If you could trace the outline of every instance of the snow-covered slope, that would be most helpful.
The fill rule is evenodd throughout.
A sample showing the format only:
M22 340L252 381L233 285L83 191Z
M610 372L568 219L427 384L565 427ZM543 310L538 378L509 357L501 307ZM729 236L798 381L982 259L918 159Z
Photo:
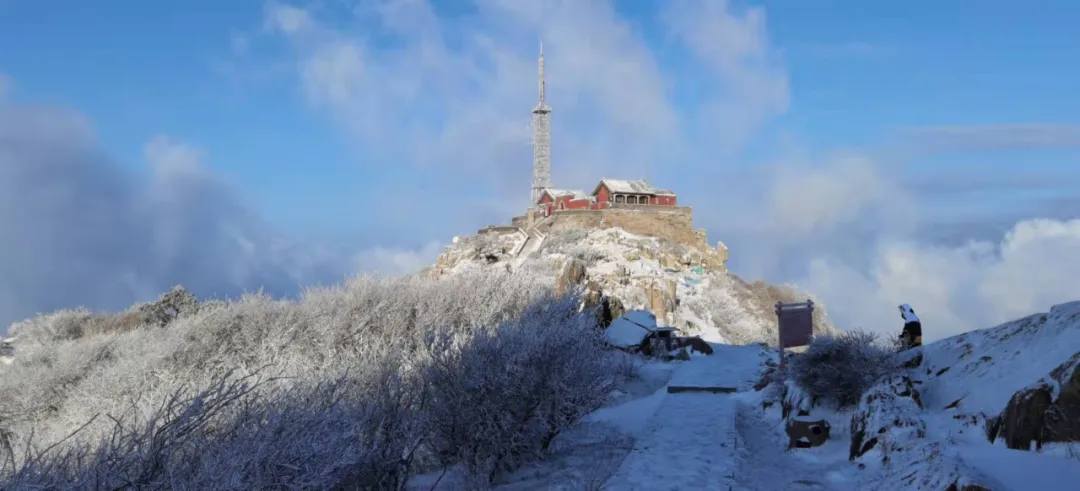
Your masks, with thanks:
M965 333L923 346L922 378L923 383L920 389L925 407L932 410L953 406L961 413L982 413L994 416L1002 411L1014 393L1044 378L1056 367L1080 351L1080 302L1073 302L1052 307L1049 312L1036 314L991 328Z
M715 249L702 250L697 246L673 243L662 239L632 234L618 228L592 230L549 231L538 248L524 246L525 234L512 229L501 233L492 232L456 240L439 259L431 274L440 276L487 268L504 268L534 275L541 281L584 285L597 301L609 303L613 319L630 310L647 310L656 315L658 324L678 328L682 335L697 335L710 342L741 344L756 342L776 343L776 319L773 307L776 301L802 301L810 296L791 285L770 285L763 282L749 283L726 271ZM822 332L833 332L823 305L815 313L815 325ZM585 273L577 277L569 271L571 263Z
M1044 423L1044 405L1032 405L1031 388L1041 382L1053 385L1044 403L1060 400L1062 390L1076 391L1077 387L1065 388L1049 374L1063 366L1076 371L1075 363L1070 364L1080 353L1080 301L1052 307L1049 312L1030 316L987 329L974 331L938 341L904 354L901 358L908 366L907 374L919 396L921 408L915 416L924 436L897 442L893 452L872 452L859 460L873 466L882 458L891 461L879 469L884 477L880 489L942 489L953 484L962 490L964 485L977 485L996 490L1072 490L1080 481L1080 453L1074 443L1052 443L1037 452L1034 444L1022 450L1008 449L999 432L1038 434L1052 440ZM1080 408L1066 404L1055 409L1055 415L1080 422ZM878 417L901 417L884 407ZM1071 372L1058 378L1077 377Z
M825 404L816 405L789 380L760 392L743 394L735 416L739 451L732 489L757 490L791 489L876 490L884 491L931 490L981 491L1074 490L1080 480L1080 437L1070 433L1080 421L1077 404L1080 372L1080 302L1053 306L1049 312L949 338L897 355L900 369L879 382L864 395L856 408L838 409ZM788 450L780 401L809 413L799 419L824 419L831 424L831 438L823 447ZM1008 427L1021 436L1040 435L1046 441L1040 450L1010 450L1001 435ZM1000 435L992 441L988 429L996 426ZM1040 403L1039 388L1045 389Z

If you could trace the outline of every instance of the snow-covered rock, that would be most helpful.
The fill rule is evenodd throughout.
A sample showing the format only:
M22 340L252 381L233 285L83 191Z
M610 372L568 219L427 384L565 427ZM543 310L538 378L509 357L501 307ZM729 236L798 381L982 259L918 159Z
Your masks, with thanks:
M869 467L878 466L873 473L876 489L888 490L993 489L1073 490L1080 477L1080 460L1065 455L1077 439L1077 390L1080 380L1080 301L1052 307L1048 313L1036 314L987 329L973 331L932 343L900 355L901 361L922 358L921 363L910 363L902 384L895 375L871 391L880 403L859 406L866 424L852 422L852 453L856 453L856 433L863 433L862 446L871 438L888 439L889 445L876 444L876 451L889 462L882 464L879 459L857 459ZM902 395L907 393L920 395L919 400Z
M1035 384L1015 393L1000 416L991 420L988 437L994 440L1000 437L1010 449L1029 450L1033 445L1039 450L1047 442L1080 442L1080 350L1073 357L1050 372L1049 376L1042 379Z
M851 442L849 459L854 460L874 450L881 454L882 460L887 460L890 452L917 438L924 438L926 429L925 424L921 417L922 406L919 394L910 378L903 375L895 375L886 378L863 395L851 421Z
M1038 382L1080 351L1080 301L1053 306L1048 312L1035 314L991 328L973 331L937 341L923 346L921 350L924 360L921 366L923 385L920 389L924 402L929 409L943 409L948 407L961 413L995 415L1003 411L1013 394Z
M519 229L506 227L486 231L478 236L461 238L441 255L431 273L435 276L452 275L467 271L489 268L511 269L532 275L561 289L576 286L586 288L588 307L601 306L613 310L604 320L609 321L619 316L622 311L646 310L655 314L658 325L678 328L682 336L701 336L707 342L741 344L753 342L776 343L777 331L774 304L778 301L803 301L809 296L790 285L770 285L763 282L747 282L722 267L727 251L691 244L674 243L660 238L631 234L619 228L549 231L534 252L524 241L535 241ZM821 332L834 332L822 305L815 312L815 327Z

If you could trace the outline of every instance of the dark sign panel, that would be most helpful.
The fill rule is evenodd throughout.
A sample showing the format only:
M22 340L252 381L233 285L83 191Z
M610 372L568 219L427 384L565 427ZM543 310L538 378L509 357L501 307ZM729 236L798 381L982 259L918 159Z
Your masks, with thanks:
M810 343L813 332L813 302L809 300L805 302L791 303L777 303L775 308L778 318L780 348L804 346Z

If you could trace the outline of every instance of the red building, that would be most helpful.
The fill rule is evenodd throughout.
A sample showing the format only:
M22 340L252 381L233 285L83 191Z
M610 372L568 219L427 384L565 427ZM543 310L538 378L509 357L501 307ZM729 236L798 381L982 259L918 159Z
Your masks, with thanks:
M582 209L589 209L598 210L607 208L612 204L667 206L677 206L676 194L671 190L653 188L645 180L626 180L602 179L590 194L576 190L545 189L536 204L546 216L556 211Z

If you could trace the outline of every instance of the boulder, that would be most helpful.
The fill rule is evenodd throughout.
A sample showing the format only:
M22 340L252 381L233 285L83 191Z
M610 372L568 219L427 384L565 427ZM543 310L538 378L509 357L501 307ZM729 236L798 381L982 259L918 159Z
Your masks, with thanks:
M659 318L666 321L669 320L670 314L674 312L677 305L676 300L676 293L677 283L672 279L651 282L645 286L645 290L648 300L649 310Z
M681 348L687 348L688 351L701 353L707 355L713 354L714 350L708 343L698 336L694 336L692 337L683 337L679 338L679 344Z
M912 369L917 368L922 365L923 357L921 350L914 354L914 356L910 356L900 363L901 368Z
M677 360L686 361L690 360L690 355L686 348L680 348L666 355L666 358L670 360Z
M729 251L726 245L722 242L718 241L715 249L717 256L718 260L722 262L722 263L727 261L729 257Z
M988 422L988 438L992 443L1001 437L1009 449L1030 450L1033 442L1036 449L1041 449L1044 443L1055 442L1080 442L1080 351L1050 372L1049 377L1015 393L1011 398L1002 414Z
M616 297L608 295L605 295L602 302L602 305L607 317L612 320L622 317L626 313L624 305L620 299Z
M789 438L788 448L809 448L821 446L828 441L831 429L829 424L825 419L817 420L810 420L797 417L789 419L785 425L785 431Z
M905 375L895 375L887 377L867 391L861 398L851 420L851 441L849 453L849 459L853 461L876 449L881 451L883 463L887 461L889 451L894 450L907 441L925 437L925 424L920 415L922 408L921 398L911 379Z
M589 281L586 287L586 291L583 308L588 309L594 309L599 327L606 328L610 326L612 321L624 315L625 310L621 301L616 297L606 294L598 283L594 281Z
M564 265L560 274L556 280L556 293L561 295L567 291L572 287L580 284L586 279L586 267L584 263L577 259L572 259Z
M683 264L679 257L676 257L669 254L662 254L659 258L659 264L661 268L678 270L682 268Z
M584 294L584 301L583 308L588 309L600 307L603 299L603 292L598 282L594 281L587 281ZM608 319L608 323L610 323L610 319Z

